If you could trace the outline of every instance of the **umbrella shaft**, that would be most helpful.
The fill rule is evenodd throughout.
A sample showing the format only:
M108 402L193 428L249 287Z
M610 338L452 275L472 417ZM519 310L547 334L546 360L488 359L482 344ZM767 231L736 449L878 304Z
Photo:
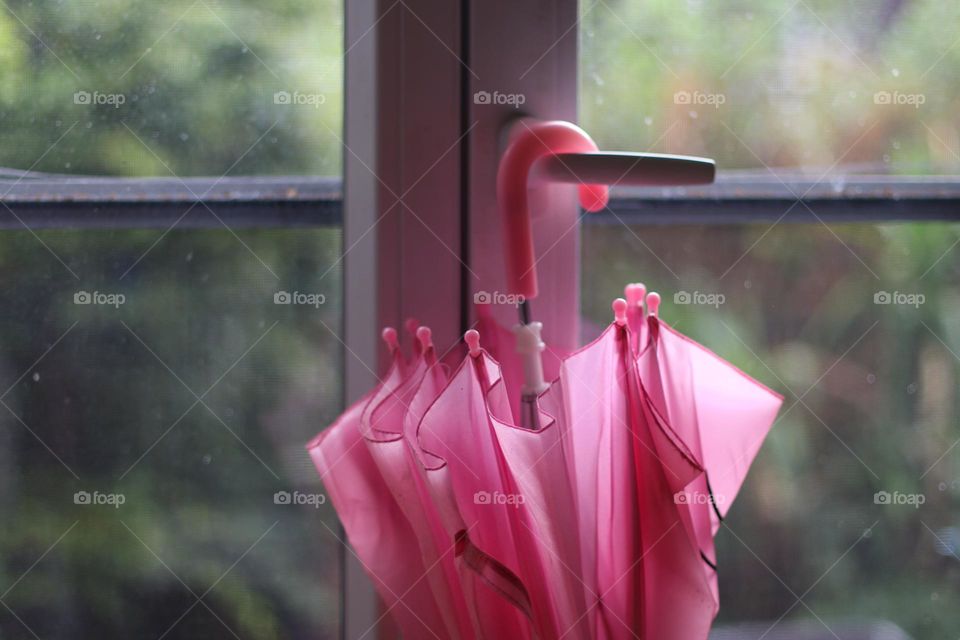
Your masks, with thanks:
M520 413L520 426L525 429L536 430L540 429L539 412L537 402L537 395L524 394L521 398Z

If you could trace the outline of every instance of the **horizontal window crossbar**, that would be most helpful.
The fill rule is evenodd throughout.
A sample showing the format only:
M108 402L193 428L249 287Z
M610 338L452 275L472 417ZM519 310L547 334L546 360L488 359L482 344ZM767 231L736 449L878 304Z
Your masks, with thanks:
M35 177L28 175L0 181L0 229L41 228L166 228L176 223L177 228L256 227L308 227L338 225L342 223L342 202L341 181L337 178L307 177L244 177L171 179L159 178Z
M0 229L87 228L196 228L249 228L334 226L342 224L342 194L340 178L283 176L207 178L96 178L27 174L6 177L0 172ZM608 210L583 217L584 224L736 224L777 221L798 223L833 222L863 223L889 221L960 220L960 179L948 177L899 177L877 176L837 177L820 180L801 176L768 176L721 174L715 184L697 187L654 188L614 187Z
M772 222L815 223L821 221L860 223L891 221L960 220L960 179L949 177L839 176L821 180L800 176L765 176L720 174L715 184L697 187L655 188L643 187L613 188L609 210L583 217L586 224L720 224L738 224L756 222Z

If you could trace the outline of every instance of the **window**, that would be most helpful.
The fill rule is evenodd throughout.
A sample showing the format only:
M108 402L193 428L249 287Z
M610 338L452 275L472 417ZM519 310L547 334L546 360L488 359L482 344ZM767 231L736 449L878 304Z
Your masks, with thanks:
M951 107L960 55L950 21L955 8L929 2L827 3L802 0L796 3L602 2L581 4L581 122L605 147L711 155L721 169L715 186L683 189L619 189L608 212L583 218L583 314L596 323L609 321L609 297L626 281L641 281L666 293L662 317L786 396L784 407L718 537L721 608L715 631L722 638L831 637L896 625L916 638L948 635L960 622L946 602L956 600L957 535L954 517L958 493L955 421L958 344L953 309L956 303L956 179L958 146Z
M338 638L341 632L343 546L337 521L303 445L343 407L342 213L340 183L343 30L340 3L295 0L271 4L206 2L153 3L132 1L96 4L12 3L0 12L0 49L5 87L0 98L0 225L0 254L6 283L0 345L2 433L0 437L0 637Z
M331 0L63 3L44 1L8 3L0 15L0 262L7 276L0 336L0 511L0 637L390 637L390 625L347 546L303 444L371 384L378 363L378 328L419 315L445 350L472 324L472 293L505 286L493 183L505 126L517 116L577 120L604 148L709 155L722 169L717 184L701 188L615 188L609 210L577 220L566 187L542 190L552 214L535 222L542 290L535 307L553 345L572 347L578 324L609 322L609 299L635 279L666 293L663 318L787 396L784 409L719 537L721 599L718 638L833 637L855 627L897 625L916 638L947 636L960 622L954 608L959 534L952 519L960 489L954 431L959 338L955 321L960 145L953 116L960 51L953 29L960 9L927 0L908 2L569 0L514 2Z

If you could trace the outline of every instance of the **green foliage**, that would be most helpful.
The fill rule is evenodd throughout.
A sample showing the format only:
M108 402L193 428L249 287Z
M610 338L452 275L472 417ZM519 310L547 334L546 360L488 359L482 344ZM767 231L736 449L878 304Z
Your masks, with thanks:
M156 3L128 0L68 3L47 1L10 3L8 11L0 12L0 166L60 173L120 175L324 174L339 174L341 152L337 139L342 113L342 22L339 3L296 0L269 4L176 1ZM276 104L277 91L322 97L322 104ZM95 99L77 104L77 92L122 98L97 104Z

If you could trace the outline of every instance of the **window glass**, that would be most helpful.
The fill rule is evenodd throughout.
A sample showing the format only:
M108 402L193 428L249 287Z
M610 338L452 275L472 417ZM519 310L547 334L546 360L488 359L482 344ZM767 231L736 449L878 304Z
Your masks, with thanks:
M130 176L292 174L339 175L342 86L342 9L336 0L280 0L267 3L242 0L176 0L168 2L137 0L97 0L82 2L39 1L5 3L0 18L0 167L56 173Z
M339 638L341 532L304 444L340 412L342 391L341 318L340 230L328 228L309 230L175 230L87 231L4 231L0 236L0 267L5 283L0 321L0 461L0 636L7 638L253 638Z
M580 122L606 148L697 154L716 158L721 169L803 169L812 173L931 174L956 173L960 162L960 138L955 115L959 92L960 52L955 25L960 17L960 4L933 1L799 0L794 2L690 0L585 0L581 4Z
M887 638L894 623L915 638L949 637L959 626L960 531L957 518L960 498L960 448L957 439L960 275L954 223L882 224L679 226L624 226L608 216L583 228L583 302L589 333L610 321L609 300L621 293L624 282L641 281L664 294L660 317L785 396L783 407L717 537L721 602L717 634L724 639L867 637L866 627Z

